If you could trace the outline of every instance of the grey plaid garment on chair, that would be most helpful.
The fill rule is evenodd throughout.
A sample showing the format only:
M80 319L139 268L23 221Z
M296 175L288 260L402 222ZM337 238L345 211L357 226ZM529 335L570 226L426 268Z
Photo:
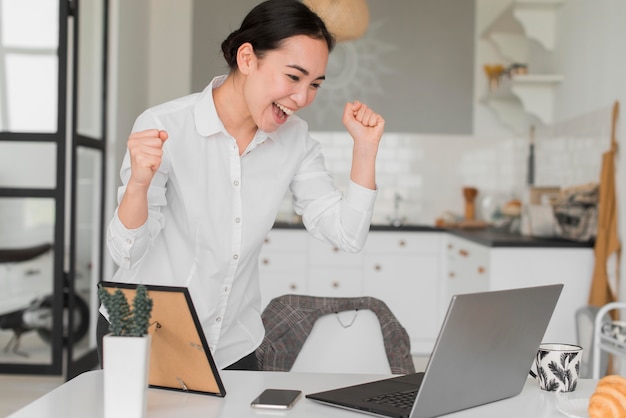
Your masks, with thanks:
M376 314L380 323L387 357L393 374L406 374L415 372L414 364L410 352L410 340L407 332L384 302L378 299L370 297L341 298L294 295L283 295L272 300L262 313L262 319L266 332L264 339L256 352L260 369L268 371L289 371L293 365L301 349L312 329L317 319L323 315L351 310L368 309Z

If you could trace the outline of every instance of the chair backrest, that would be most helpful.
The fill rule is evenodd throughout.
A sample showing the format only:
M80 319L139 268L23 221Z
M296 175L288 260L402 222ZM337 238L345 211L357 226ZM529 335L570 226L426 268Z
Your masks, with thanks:
M587 305L579 308L576 312L576 324L577 344L583 347L582 358L580 368L580 378L593 378L593 364L595 355L601 355L600 361L601 375L605 374L608 368L608 354L600 349L600 353L595 353L595 348L593 343L594 329L594 323L597 315L600 308L595 306ZM611 320L608 315L605 315L605 321Z
M265 329L265 337L255 352L260 369L270 371L318 371L341 372L383 373L403 374L414 373L415 367L410 349L410 339L407 332L384 302L378 299L370 297L337 298L301 295L285 295L274 298L266 307L261 315ZM382 351L380 347L381 340L383 345Z
M380 325L378 318L371 310L363 309L328 314L318 318L295 361L290 371L299 372L350 373L391 374L391 369L387 357Z

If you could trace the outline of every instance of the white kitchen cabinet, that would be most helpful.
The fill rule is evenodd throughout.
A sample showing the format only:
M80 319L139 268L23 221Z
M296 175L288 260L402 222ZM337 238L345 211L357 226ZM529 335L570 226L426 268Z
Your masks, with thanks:
M447 238L446 294L450 296L456 293L463 293L563 283L564 287L545 335L544 342L576 343L575 312L580 307L586 305L592 276L594 257L592 248L530 247L489 247L449 234Z
M308 284L309 294L314 296L337 297L351 297L363 295L362 277L363 273L363 253L354 254L343 252L336 247L311 237L309 239L309 277Z
M261 255L260 263L261 285L264 307L272 298L281 294L294 293L330 297L349 297L370 296L383 300L406 329L411 339L412 353L417 354L428 354L432 349L442 320L440 313L441 298L442 244L444 234L439 232L370 231L364 251L357 254L348 254L312 237L305 230L273 229L269 235ZM299 281L293 277L305 278ZM284 262L284 267L276 264Z
M457 294L477 292L489 288L490 248L452 235L446 236L445 254L447 267L445 273L446 281L445 298L449 301L452 296ZM447 309L447 304L441 308Z
M576 344L576 330L575 313L577 309L588 304L589 291L593 274L594 258L593 248L497 248L491 249L490 289L497 290L515 287L534 286L557 283L563 283L564 287L544 337L545 342L569 343Z
M308 254L308 234L302 230L273 229L267 236L259 258L259 269L262 300L263 308L274 298L281 295L290 293L307 294Z
M411 233L401 232L371 231L364 252L365 259L364 278L364 294L375 297L385 302L400 322L406 329L410 337L412 353L426 355L431 352L441 324L440 306L442 302L440 295L441 272L440 265L443 234L423 232Z
M586 305L593 269L593 249L589 247L511 246L487 246L451 233L414 231L370 231L364 250L358 254L348 254L312 237L303 229L273 229L268 236L260 257L260 270L263 307L274 297L290 293L332 297L372 296L384 301L409 333L413 354L427 354L431 352L451 297L456 294L558 283L565 285L543 341L576 343L575 312L581 306Z

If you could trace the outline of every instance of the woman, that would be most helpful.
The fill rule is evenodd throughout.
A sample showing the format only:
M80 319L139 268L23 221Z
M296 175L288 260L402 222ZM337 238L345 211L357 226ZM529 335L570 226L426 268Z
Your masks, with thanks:
M292 0L268 0L252 9L241 24L222 44L222 51L230 69L229 75L214 78L204 91L148 109L136 120L121 171L123 185L119 191L119 205L108 227L107 242L111 255L119 267L113 281L188 287L218 368L253 369L257 367L254 353L264 336L259 285L258 258L265 237L272 226L285 193L291 190L294 207L310 233L346 251L357 252L363 247L369 228L376 193L375 160L384 125L384 119L363 103L346 103L342 120L354 142L350 185L345 195L337 189L324 165L319 143L309 136L306 123L294 113L311 104L323 82L329 54L335 43L321 19L300 2ZM106 333L106 321L101 317L98 334Z

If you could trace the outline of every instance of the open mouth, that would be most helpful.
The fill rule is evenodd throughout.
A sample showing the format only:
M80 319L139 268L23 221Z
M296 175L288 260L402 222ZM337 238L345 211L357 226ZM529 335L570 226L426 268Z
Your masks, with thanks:
M276 109L276 113L281 119L285 119L289 116L291 116L294 112L293 110L286 107L278 103L274 102L273 105L274 105Z

